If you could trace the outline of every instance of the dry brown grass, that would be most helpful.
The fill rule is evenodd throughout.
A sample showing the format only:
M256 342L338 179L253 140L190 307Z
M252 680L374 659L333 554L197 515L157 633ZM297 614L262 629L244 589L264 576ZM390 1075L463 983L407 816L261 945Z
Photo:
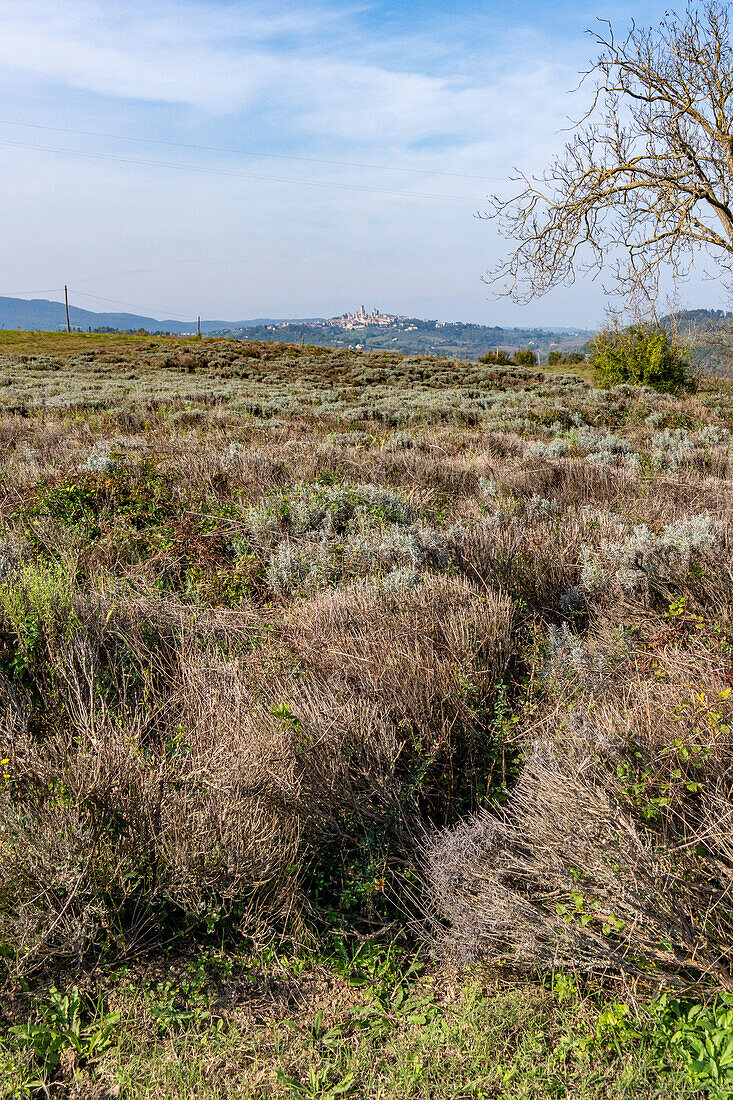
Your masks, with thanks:
M459 955L532 966L564 962L589 969L729 983L730 744L727 690L731 679L733 574L728 531L733 499L728 436L733 410L725 395L681 402L628 388L599 396L580 381L451 364L203 341L193 346L153 341L84 343L86 357L36 345L35 361L22 363L0 429L5 462L1 486L0 716L7 771L0 795L8 826L0 838L0 916L11 971L118 950L206 930L318 929L334 919L370 935L395 919L412 927L420 903ZM293 519L295 505L342 491L347 504L311 520ZM691 523L700 540L685 552L657 546L667 526ZM631 586L622 559L642 522L650 527ZM655 458L655 432L682 431L674 464ZM529 447L560 442L561 457L538 457ZM417 886L417 837L429 872ZM273 564L280 550L286 581L278 583ZM598 583L588 581L588 559L601 571Z

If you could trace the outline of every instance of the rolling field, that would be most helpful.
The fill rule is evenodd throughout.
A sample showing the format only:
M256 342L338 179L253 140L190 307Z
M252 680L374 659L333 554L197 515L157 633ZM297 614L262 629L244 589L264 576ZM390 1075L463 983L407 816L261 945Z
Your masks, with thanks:
M436 359L224 340L0 333L0 800L0 959L0 1096L446 1100L477 1098L724 1096L733 1094L733 770L731 759L733 704L733 389L715 381L680 399L629 385L597 390L589 376Z

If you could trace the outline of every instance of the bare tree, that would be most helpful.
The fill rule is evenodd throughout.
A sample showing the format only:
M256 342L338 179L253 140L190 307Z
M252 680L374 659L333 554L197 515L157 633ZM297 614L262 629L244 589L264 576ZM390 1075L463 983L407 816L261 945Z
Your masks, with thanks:
M540 178L519 175L523 190L508 202L493 196L491 209L481 217L498 218L502 233L515 244L510 257L484 277L518 301L526 301L561 283L571 284L580 270L595 274L610 266L616 289L634 299L655 302L663 270L683 278L700 252L711 254L728 287L733 287L733 52L728 4L710 0L695 8L689 7L682 16L669 12L657 27L632 28L623 40L617 40L610 24L593 36L603 52L583 80L594 82L590 111L573 126L574 133L561 154Z

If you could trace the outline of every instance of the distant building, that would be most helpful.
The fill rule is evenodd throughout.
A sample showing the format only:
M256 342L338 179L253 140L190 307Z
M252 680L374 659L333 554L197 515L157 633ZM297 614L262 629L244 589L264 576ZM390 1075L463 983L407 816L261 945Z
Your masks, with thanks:
M362 304L358 312L348 313L329 319L321 323L331 327L337 327L343 329L355 329L370 326L386 327L394 323L407 320L404 316L383 314L375 307L368 314Z

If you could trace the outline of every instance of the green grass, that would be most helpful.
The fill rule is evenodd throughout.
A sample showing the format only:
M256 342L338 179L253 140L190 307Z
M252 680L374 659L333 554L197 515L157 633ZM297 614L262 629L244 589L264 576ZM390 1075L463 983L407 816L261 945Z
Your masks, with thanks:
M375 1100L461 1100L465 1098L586 1098L590 1100L731 1095L730 1061L716 1053L696 1058L697 1045L710 1034L719 1048L730 1038L730 1008L724 1003L696 1022L684 1001L658 999L647 1005L620 991L587 988L581 992L571 976L558 973L533 982L454 973L395 957L391 951L371 949L362 970L357 960L269 951L257 956L211 952L202 959L176 958L101 976L104 998L72 990L64 997L55 993L34 1010L35 1025L15 1027L0 1049L0 1096L24 1096L23 1084L44 1081L59 1095L109 1095L160 1100L187 1097L216 1100L229 1097Z
M0 334L0 355L61 356L79 355L90 351L105 353L117 352L130 354L144 348L157 347L168 347L185 348L201 342L196 337L182 338L141 335L19 331L2 330Z

